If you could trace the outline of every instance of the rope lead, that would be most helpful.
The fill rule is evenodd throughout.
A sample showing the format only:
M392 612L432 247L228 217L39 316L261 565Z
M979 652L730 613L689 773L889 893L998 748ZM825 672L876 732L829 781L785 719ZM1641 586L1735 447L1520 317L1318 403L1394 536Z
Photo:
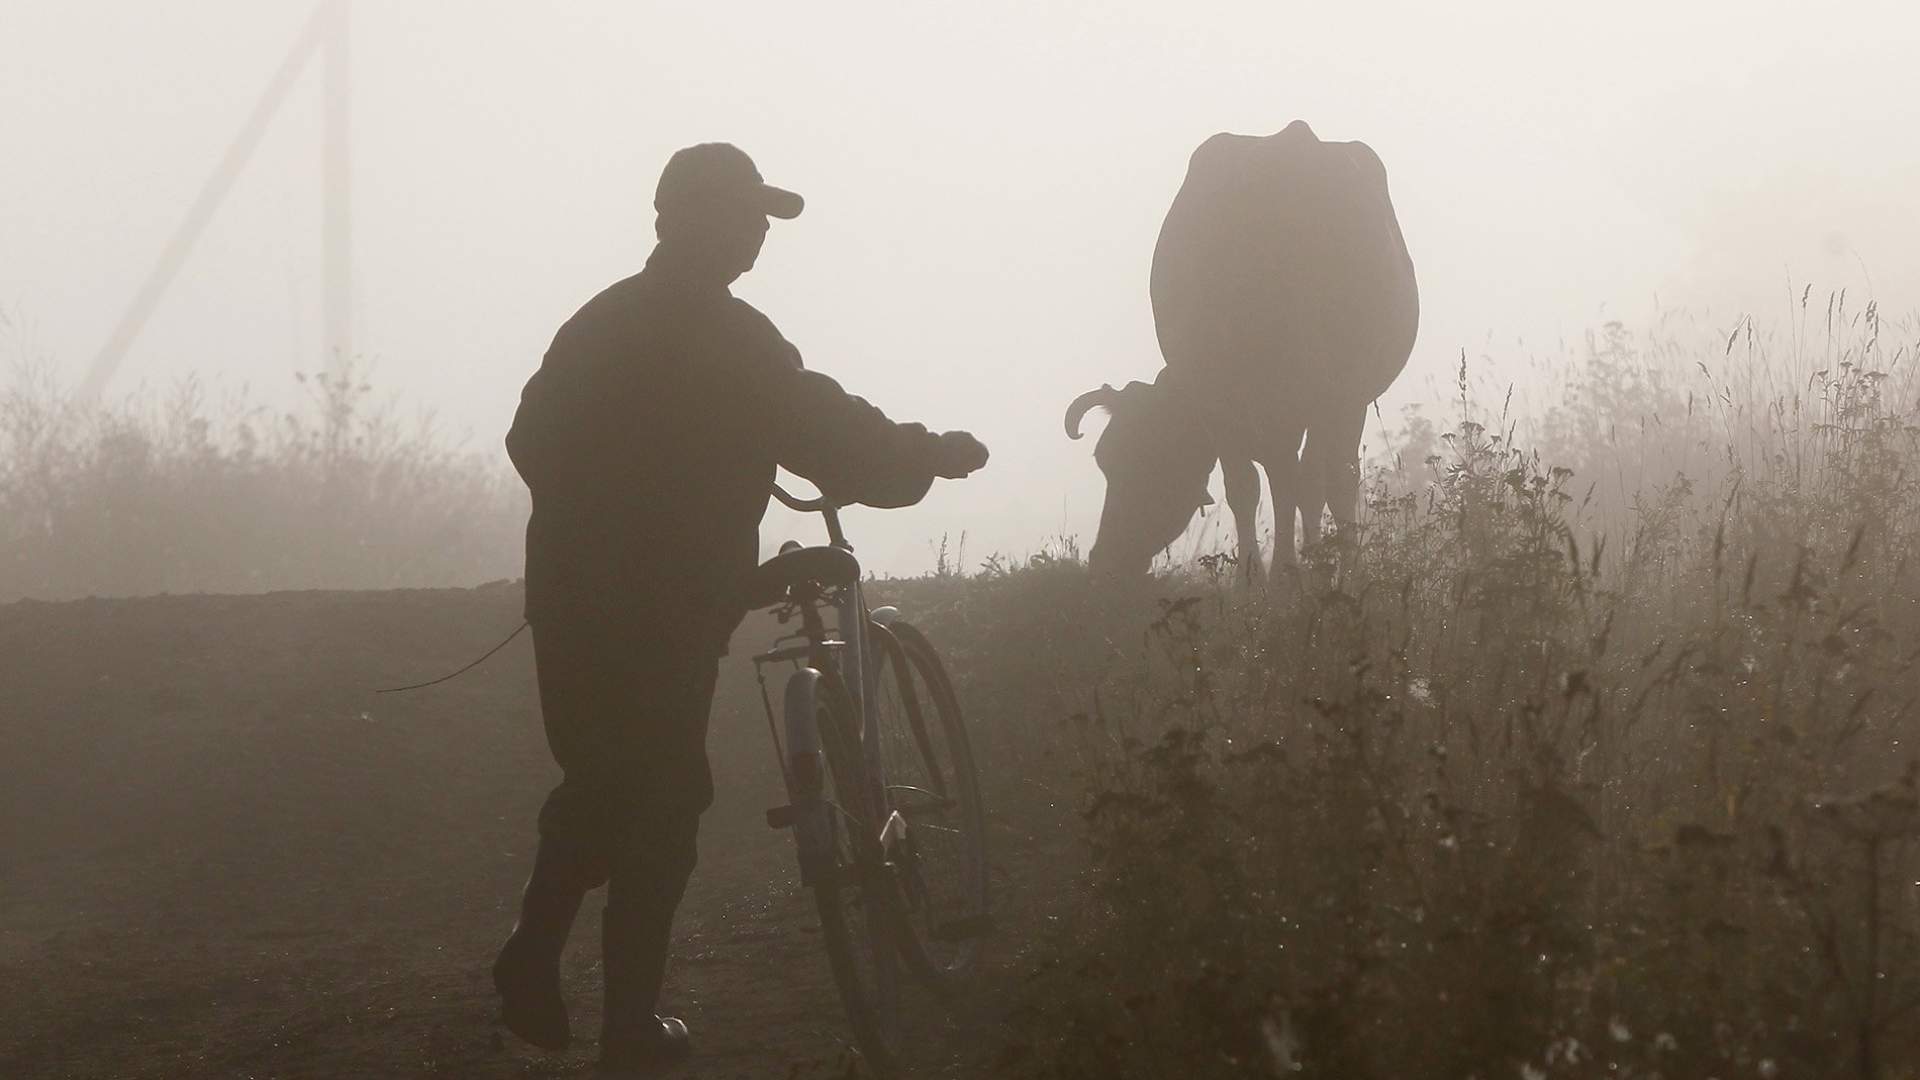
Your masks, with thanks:
M477 666L502 649L528 627L529 623L523 620L508 636L479 657L457 670L441 677L425 682L404 686L380 689L374 692L383 694L409 691L433 686L453 679Z

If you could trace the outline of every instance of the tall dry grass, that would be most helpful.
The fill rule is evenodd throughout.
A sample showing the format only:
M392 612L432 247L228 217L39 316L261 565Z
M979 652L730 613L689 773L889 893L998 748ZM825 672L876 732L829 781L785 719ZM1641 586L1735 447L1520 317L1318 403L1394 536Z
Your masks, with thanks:
M1609 327L1562 379L1555 410L1526 418L1476 400L1465 372L1449 429L1401 430L1399 466L1371 470L1363 525L1309 556L1306 572L1273 596L1246 596L1225 557L1210 557L1124 596L1058 557L926 588L980 723L1000 806L1030 821L1070 822L1087 856L1082 882L1017 1010L1005 1072L1044 1077L1909 1076L1920 1074L1920 755L1920 413L1910 327L1891 330L1869 306L1829 335L1765 337L1748 324L1705 351L1679 352Z

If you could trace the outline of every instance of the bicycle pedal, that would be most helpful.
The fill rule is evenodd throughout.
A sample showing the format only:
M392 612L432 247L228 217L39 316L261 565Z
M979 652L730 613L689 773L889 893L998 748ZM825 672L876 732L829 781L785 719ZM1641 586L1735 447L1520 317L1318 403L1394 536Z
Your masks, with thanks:
M883 849L890 851L894 846L907 839L909 831L908 824L903 815L896 810L890 813L879 835L879 841Z
M994 920L990 914L984 913L937 924L931 928L930 936L937 940L951 942L963 941L989 935L995 929Z
M792 805L787 805L769 809L765 813L765 817L768 827L774 829L783 829L792 827L797 819L797 811Z

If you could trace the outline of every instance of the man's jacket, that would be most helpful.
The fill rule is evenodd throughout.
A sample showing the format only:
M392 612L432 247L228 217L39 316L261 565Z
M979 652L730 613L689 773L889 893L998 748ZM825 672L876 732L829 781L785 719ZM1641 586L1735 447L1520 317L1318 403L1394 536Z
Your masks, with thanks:
M897 424L825 375L804 370L798 352L759 311L718 286L694 287L661 267L658 251L645 270L602 291L564 324L526 387L505 445L533 497L526 552L527 616L535 623L585 617L659 632L720 654L744 610L743 585L759 556L758 531L778 465L787 467L839 502L896 508L922 499L935 476L939 441L920 424Z

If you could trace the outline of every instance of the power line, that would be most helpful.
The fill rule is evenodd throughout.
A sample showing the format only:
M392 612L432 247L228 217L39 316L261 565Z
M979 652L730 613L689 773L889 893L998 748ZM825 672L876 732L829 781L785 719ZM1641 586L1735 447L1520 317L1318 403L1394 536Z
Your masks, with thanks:
M122 364L130 348L257 147L294 84L316 51L324 50L325 133L323 140L323 214L324 312L328 369L337 372L350 356L350 206L348 146L349 75L347 46L348 0L321 0L254 108L162 250L158 260L90 367L80 390L85 399L96 397Z

